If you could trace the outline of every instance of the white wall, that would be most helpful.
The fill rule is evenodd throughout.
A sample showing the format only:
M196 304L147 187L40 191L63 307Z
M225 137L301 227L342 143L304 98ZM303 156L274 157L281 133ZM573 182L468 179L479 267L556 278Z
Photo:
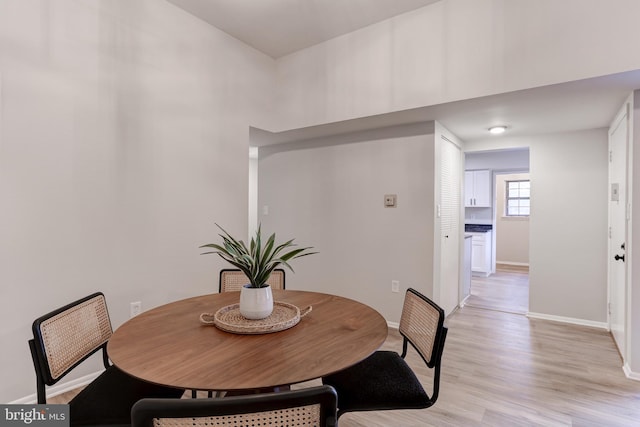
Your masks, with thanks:
M176 298L215 290L220 261L199 256L198 246L215 238L214 220L237 234L247 233L248 125L276 130L376 114L640 68L635 32L640 3L635 0L594 0L584 9L582 0L446 0L282 58L277 63L277 98L273 103L274 61L163 1L3 0L0 4L0 231L0 260L2 341L0 401L9 401L34 392L34 376L26 342L31 320L48 310L99 288L106 292L115 326L127 318L129 301L142 300L145 309ZM400 145L372 139L358 143L288 151L263 159L273 180L283 185L269 189L276 206L291 210L268 226L317 246L329 259L319 255L300 260L291 287L318 286L355 296L377 308L390 320L397 320L401 294L389 294L391 278L430 293L433 247L423 242L433 240L433 152L426 148L433 140L428 135L388 136ZM532 222L531 262L541 265L546 273L531 276L531 311L600 321L604 319L606 245L597 231L607 217L596 201L606 197L606 166L600 156L606 151L606 131L592 131L510 141L509 145L532 146L532 177L544 214ZM364 250L383 244L376 263L357 252L353 262L359 273L351 276L345 247L335 247L335 241L351 243ZM586 203L594 208L561 226L551 212L572 202ZM395 212L381 209L381 194L397 190L400 204ZM551 182L563 177L571 184L571 196L553 195ZM306 178L297 183L284 180L288 168ZM317 271L343 279L320 284ZM282 115L277 122L266 113L276 104ZM552 255L569 254L565 265ZM411 242L411 248L396 247L396 241ZM299 198L303 210L286 195ZM494 142L475 145L495 148Z
M497 0L445 0L286 56L277 61L277 101L282 115L278 130L321 124L493 94L621 72L640 68L640 56L635 46L636 18L640 13L640 1L618 0L615 8L608 0L594 0L586 8L581 0L554 1ZM525 138L515 142L504 136L497 144L496 140L476 142L477 151L503 148L535 146L537 155L531 152L531 177L537 189L535 195L541 216L531 222L530 263L542 265L539 275L532 273L530 311L596 322L605 322L606 291L605 242L598 231L606 229L606 209L598 203L606 198L606 139L600 130ZM561 226L556 215L558 206L569 212L585 200L594 208ZM553 181L566 177L571 184L569 197L558 191ZM534 160L540 169L534 173Z
M465 144L466 151L481 151L514 147L530 147L530 169L532 206L530 221L530 312L599 324L606 323L607 285L607 192L607 133L606 128L557 134L548 134L524 138L511 138L505 137Z
M513 149L495 150L480 152L469 152L465 153L465 169L473 170L482 169L486 169L503 171L512 170L528 170L530 161L529 150L526 148L515 148Z
M251 147L249 153L248 200L248 232L247 241L250 241L251 237L255 236L257 230L258 220L258 151L258 147Z
M247 234L248 143L249 125L272 127L267 107L271 107L275 65L272 60L166 2L154 0L85 1L63 0L3 0L0 4L0 70L2 93L0 103L0 284L0 340L3 344L0 360L0 402L7 402L35 393L35 377L27 343L32 321L39 315L99 289L106 294L115 328L128 317L130 301L142 301L144 309L178 298L215 291L221 262L212 256L202 257L198 246L216 238L215 220L235 233ZM78 375L94 371L99 365L97 361L82 368Z
M287 271L287 288L318 291L337 294L363 302L375 308L389 321L398 322L405 289L411 286L431 297L433 291L434 191L434 130L431 124L400 127L290 144L280 147L260 149L259 173L259 195L260 219L265 230L276 232L279 240L295 237L299 245L313 245L320 253L294 262L295 275ZM397 194L397 208L384 208L383 203L384 194ZM400 293L391 293L391 280L400 280ZM262 208L267 204L269 215L262 215Z
M592 131L577 132L570 135L557 135L541 138L531 149L532 210L530 220L531 242L530 253L530 311L606 323L607 234L607 205L602 201L607 199L608 158L607 154L606 129ZM588 209L576 209L577 205Z
M313 125L494 94L608 74L640 68L640 56L635 48L636 17L640 12L640 1L620 0L614 8L607 0L592 1L587 9L581 0L553 1L445 0L289 55L277 60L278 100L282 115L279 130ZM542 185L541 205L546 203L544 214L531 223L531 263L540 263L542 275L531 275L530 311L597 322L605 321L606 266L599 257L605 255L606 243L597 232L583 233L601 224L606 229L606 211L600 207L598 196L606 198L606 163L598 150L605 150L606 140L600 131L589 131L583 134L547 135L517 142L520 147L536 144L540 183L567 176L572 183L571 197L553 196L553 184ZM559 205L572 210L566 200L576 201L582 194L595 207L567 226L561 226L549 209ZM559 236L570 240L568 262L561 264ZM494 141L488 143L479 142L480 150L500 148ZM596 167L583 181L583 164ZM567 167L556 169L559 157ZM544 141L556 141L562 148ZM534 159L531 152L532 181ZM590 153L582 159L583 149ZM512 141L501 148L511 148ZM574 158L577 149L581 157Z
M444 0L280 58L277 62L278 84L278 104L282 114L279 130L313 125L465 99L622 72L640 68L640 55L637 48L637 18L640 14L640 3L636 0L592 0L586 6L584 0Z
M531 179L528 173L526 174L500 174L496 175L496 218L495 227L496 263L501 263L519 265L529 265L529 217L507 217L505 214L506 211L505 204L506 181L523 180Z

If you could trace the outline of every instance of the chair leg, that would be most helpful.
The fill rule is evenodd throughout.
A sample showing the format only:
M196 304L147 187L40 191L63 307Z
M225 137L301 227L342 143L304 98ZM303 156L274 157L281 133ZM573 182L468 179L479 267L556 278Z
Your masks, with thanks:
M32 357L36 374L37 403L40 404L46 404L46 389L40 365L34 340L29 340L29 344L30 350Z
M46 404L46 391L44 382L39 377L37 380L37 400L38 404Z
M224 395L224 392L215 392L215 396L213 391L208 391L207 394L208 398L211 398L216 397L216 398L225 396ZM193 399L197 398L197 390L192 389L191 392L191 396Z

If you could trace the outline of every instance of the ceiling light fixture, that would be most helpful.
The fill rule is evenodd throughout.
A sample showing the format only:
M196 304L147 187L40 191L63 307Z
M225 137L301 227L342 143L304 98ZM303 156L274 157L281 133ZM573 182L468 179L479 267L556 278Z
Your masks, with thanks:
M506 131L507 127L505 126L494 126L488 129L490 133L495 135L504 133Z

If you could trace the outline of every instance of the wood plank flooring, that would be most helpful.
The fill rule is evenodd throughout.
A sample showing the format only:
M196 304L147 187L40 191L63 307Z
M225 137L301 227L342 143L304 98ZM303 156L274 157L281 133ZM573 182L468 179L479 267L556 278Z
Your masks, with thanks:
M622 372L620 358L610 334L603 330L536 319L530 319L523 315L504 311L482 309L468 305L451 314L446 321L449 331L443 357L440 397L434 407L423 410L412 410L354 413L345 414L340 420L340 427L481 426L598 426L617 427L640 426L640 382L627 379ZM415 351L410 350L407 358L428 391L431 386L430 373ZM391 330L383 348L401 351L401 338L396 330ZM51 399L51 403L63 403L71 397L71 393ZM299 388L320 384L319 379L292 387Z
M470 296L466 300L465 304L471 306L481 308L524 314L528 313L529 280L528 271L528 267L513 266L497 264L496 268L496 272L488 277L472 277Z
M499 265L496 273L487 278L474 277L470 296L465 307L451 314L446 321L449 331L443 358L440 398L434 407L424 410L375 412L347 414L341 418L341 427L417 426L640 426L640 383L626 378L621 369L622 363L610 334L603 330L528 318L524 315L528 310L528 268ZM410 351L407 359L426 387L430 386L430 374L414 351ZM391 331L385 347L400 350L401 341L397 331Z
M601 330L528 318L517 314L486 310L466 306L451 315L447 320L449 331L444 353L440 397L434 407L423 410L375 412L346 414L341 418L341 427L418 426L640 426L640 382L629 380L623 374L619 356L609 333ZM410 351L407 359L427 388L431 378L416 352ZM400 350L400 338L396 331L392 331L385 346Z

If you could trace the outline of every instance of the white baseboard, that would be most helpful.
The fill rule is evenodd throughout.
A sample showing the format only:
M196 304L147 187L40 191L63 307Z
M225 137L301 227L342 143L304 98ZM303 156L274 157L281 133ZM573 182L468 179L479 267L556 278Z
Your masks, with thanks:
M490 271L488 272L472 271L472 276L475 277L488 277L493 273Z
M387 321L388 328L399 329L399 323L397 322L393 322Z
M582 319L572 318L552 315L540 313L528 312L527 317L538 319L555 321L558 322L578 325L592 327L607 330L609 330L609 325L605 322L599 322Z
M640 373L637 373L632 371L627 363L626 362L623 366L623 373L624 371L626 377L632 380L639 381L640 381Z
M514 262L506 261L496 261L496 264L508 265L515 266L529 267L529 263Z
M104 371L98 371L73 380L57 384L47 388L47 398L53 397L83 386L87 385L99 376ZM35 404L37 401L37 394L32 394L8 403L11 404Z
M466 296L458 305L459 308L463 308L466 304L467 300L469 299L471 295L470 294Z

